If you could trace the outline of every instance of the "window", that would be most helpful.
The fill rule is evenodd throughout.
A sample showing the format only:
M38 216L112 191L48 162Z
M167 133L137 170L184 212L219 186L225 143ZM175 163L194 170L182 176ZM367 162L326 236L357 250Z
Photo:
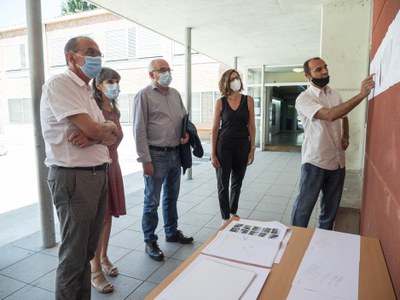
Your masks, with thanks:
M23 98L21 99L8 99L9 117L10 123L31 123L32 121L32 116L31 99L27 98Z
M162 56L162 40L161 36L151 31L144 28L139 27L138 29L137 27L137 57L140 58L151 57L155 57Z
M192 97L191 114L191 121L196 124L201 123L201 93L199 92L194 92L196 93L192 93Z
M192 94L191 119L193 123L198 125L201 124L205 126L211 126L213 119L213 115L214 107L217 97L218 96L216 92L194 92Z
M64 52L64 48L67 41L66 37L62 38L58 38L50 39L49 42L49 63L50 67L62 66L66 66L66 61Z
M50 67L54 67L65 66L66 64L66 60L64 52L64 49L66 44L70 38L71 37L64 36L66 37L53 38L49 39L48 44L49 54L48 52L49 60L49 65ZM94 33L90 33L86 34L82 34L82 36L85 36L94 39Z
M107 61L120 60L125 60L129 58L136 58L136 28L120 29L105 32L105 38L106 42L105 47L105 55Z
M120 111L121 115L120 118L120 123L132 123L133 121L133 115L132 117L133 108L134 94L123 94L125 95L120 94L118 98L118 107Z
M11 71L27 69L29 68L27 45L24 43L20 43L18 44L10 45L4 47L4 54L5 70L7 71Z

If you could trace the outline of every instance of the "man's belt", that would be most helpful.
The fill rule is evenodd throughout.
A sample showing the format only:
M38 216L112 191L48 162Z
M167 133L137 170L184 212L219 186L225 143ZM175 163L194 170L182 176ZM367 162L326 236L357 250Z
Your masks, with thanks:
M175 151L179 149L179 146L169 147L161 147L157 146L149 145L149 149L162 152L168 152Z
M108 163L103 163L105 164L95 166L83 167L68 167L53 165L51 167L62 169L78 170L93 171L107 170L108 166Z

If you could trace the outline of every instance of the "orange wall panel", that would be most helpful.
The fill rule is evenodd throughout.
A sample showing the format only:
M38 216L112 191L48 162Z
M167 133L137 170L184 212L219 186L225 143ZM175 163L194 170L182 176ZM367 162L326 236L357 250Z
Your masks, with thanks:
M399 82L368 102L368 110L367 133L362 204L361 209L361 234L378 238L382 247L397 297L400 299L400 84ZM372 36L371 55L372 60L390 25L400 9L400 0L375 0L374 4Z

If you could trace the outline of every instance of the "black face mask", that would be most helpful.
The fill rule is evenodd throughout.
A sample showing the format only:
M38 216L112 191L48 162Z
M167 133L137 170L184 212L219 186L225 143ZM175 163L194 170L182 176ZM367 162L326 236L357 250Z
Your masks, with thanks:
M312 78L312 83L321 88L325 87L329 82L330 77L329 76L325 78Z

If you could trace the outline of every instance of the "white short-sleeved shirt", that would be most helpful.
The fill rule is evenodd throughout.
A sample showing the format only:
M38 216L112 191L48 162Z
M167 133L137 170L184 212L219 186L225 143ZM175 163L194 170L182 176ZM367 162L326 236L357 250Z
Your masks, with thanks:
M92 89L72 71L67 70L62 74L57 75L51 78L43 85L40 109L42 131L45 143L46 153L45 165L49 166L54 165L68 167L80 167L95 166L111 162L108 150L106 146L98 144L83 148L79 148L68 141L69 135L75 131L79 131L79 128L72 123L67 117L78 114L88 114L95 121L101 123L106 122L92 95Z
M331 108L343 103L341 95L336 91L326 86L326 95L324 91L310 84L308 89L300 94L296 100L296 107L304 127L304 138L302 148L302 164L309 163L321 168L329 170L333 170L345 167L345 154L342 148L341 142L342 134L342 118L332 122L321 120L314 118L315 114L322 108Z

